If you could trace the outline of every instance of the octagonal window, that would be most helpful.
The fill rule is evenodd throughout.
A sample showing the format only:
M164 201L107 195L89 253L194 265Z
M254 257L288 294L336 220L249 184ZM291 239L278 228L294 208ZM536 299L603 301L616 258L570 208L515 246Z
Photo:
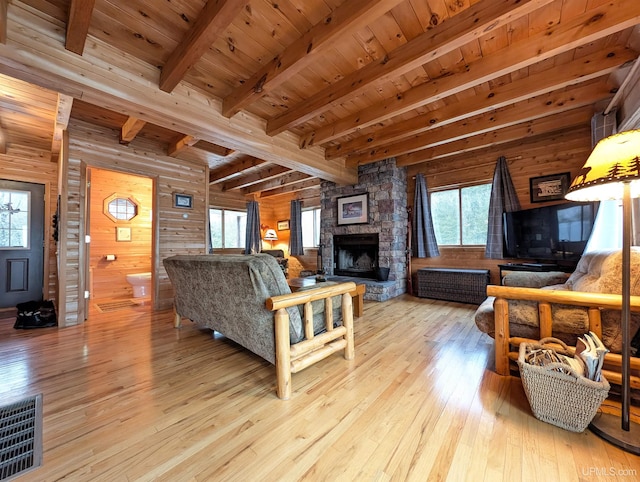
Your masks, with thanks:
M114 221L129 221L135 217L138 213L138 204L133 198L121 196L114 194L105 199L104 205L104 214L106 215Z

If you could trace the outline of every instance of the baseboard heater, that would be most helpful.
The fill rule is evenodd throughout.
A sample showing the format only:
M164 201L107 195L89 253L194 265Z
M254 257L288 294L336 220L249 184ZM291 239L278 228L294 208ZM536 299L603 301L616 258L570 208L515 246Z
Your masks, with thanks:
M428 298L472 304L481 304L486 298L486 288L489 283L490 277L490 271L485 269L439 268L422 268L417 270L418 297Z

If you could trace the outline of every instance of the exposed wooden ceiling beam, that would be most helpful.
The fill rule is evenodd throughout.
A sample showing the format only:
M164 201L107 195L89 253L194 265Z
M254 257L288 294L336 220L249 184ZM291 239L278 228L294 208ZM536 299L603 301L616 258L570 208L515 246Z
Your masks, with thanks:
M352 0L344 3L320 21L295 42L287 47L281 54L265 65L241 86L226 97L223 102L222 115L229 117L282 84L317 60L319 55L325 54L327 50L346 33L357 30L364 27L378 18L401 2L403 0Z
M243 194L248 194L256 192L260 192L281 187L287 186L300 181L305 180L310 178L310 176L306 174L298 172L288 172L281 176L255 184L242 190Z
M212 143L205 141L200 140L195 143L193 147L197 148L216 155L223 157L225 157L235 152L234 150Z
M277 177L290 171L288 168L276 165L271 165L262 169L234 178L224 183L221 190L226 191L234 189L242 188L270 179Z
M66 49L79 55L82 55L90 26L95 0L71 0L67 25L65 47Z
M392 157L462 139L548 116L564 112L584 106L590 106L598 102L612 97L611 87L603 80L575 86L563 89L518 102L487 113L478 114L472 117L409 137L392 144L362 152L350 153L347 157L347 162L361 164Z
M441 158L513 141L520 141L527 138L550 133L558 130L558 126L567 127L588 125L593 114L593 109L590 105L570 111L527 122L441 145L424 149L397 157L396 162L398 166L405 166L430 161Z
M131 116L127 118L127 119L121 128L119 143L125 145L130 143L135 138L145 125L146 121Z
M347 76L295 106L284 113L267 121L267 134L274 135L310 119L334 105L358 95L373 83L387 80L404 74L422 65L457 49L484 34L528 14L553 0L511 0L499 2L492 0L482 0L391 52L380 61L371 63Z
M211 184L223 181L230 177L238 174L238 173L265 163L265 161L250 156L238 162L236 161L217 169L211 170L209 174L209 183Z
M182 135L174 139L170 142L167 148L167 155L175 157L182 151L192 146L198 142L198 139L193 136L187 135Z
M7 27L7 22L8 0L0 0L0 43L6 43Z
M56 110L56 116L54 125L53 136L51 151L51 162L57 162L61 149L63 136L63 132L67 129L71 113L73 102L73 97L59 93L58 96Z
M635 53L629 49L618 47L603 50L570 62L557 69L535 73L510 83L497 85L482 95L477 95L462 102L455 101L421 115L388 126L325 149L325 158L330 159L341 157L342 153L363 152L414 135L486 112L542 94L587 81L606 75L635 57Z
M624 8L614 9L605 4L571 20L511 45L466 66L454 75L444 75L440 78L419 85L401 94L384 100L364 110L348 116L307 137L302 145L315 145L335 139L393 116L399 115L489 81L568 51L585 44L640 23L640 3L633 0L620 0L625 4Z
M264 198L297 192L298 193L302 191L313 189L318 189L321 183L321 180L317 178L313 178L311 179L305 180L294 183L290 185L261 192L260 197ZM319 196L319 191L315 196ZM302 195L297 198L305 197Z
M127 59L127 70L121 64L116 68L108 61L120 59L122 53L99 39L94 39L90 50L79 56L64 49L58 37L56 23L49 19L37 16L18 1L9 11L8 38L12 45L0 44L0 73L79 98L96 106L131 115L165 128L175 130L178 125L182 131L201 139L228 147L250 155L341 184L357 183L357 170L345 166L344 160L326 161L322 149L299 150L299 137L289 132L273 137L264 133L264 121L257 116L244 112L228 120L220 114L221 105L217 99L205 96L183 85L169 94L153 87L149 80L158 78L157 68L141 60L131 57Z
M196 22L188 32L185 38L171 54L162 69L159 85L162 91L171 92L182 79L188 70L199 60L202 55L226 29L242 9L248 4L250 0L209 0L198 16Z

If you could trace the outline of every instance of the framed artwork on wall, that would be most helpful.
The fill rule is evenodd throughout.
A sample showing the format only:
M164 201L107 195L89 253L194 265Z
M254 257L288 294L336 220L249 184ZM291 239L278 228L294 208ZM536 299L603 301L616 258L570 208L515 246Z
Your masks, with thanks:
M341 197L337 199L337 225L364 224L368 223L368 193L354 195Z
M283 220L277 221L277 229L278 231L282 231L289 230L290 228L290 220L286 219L288 220Z
M193 195L174 193L174 207L178 208L193 209Z
M530 178L530 199L532 203L543 202L557 200L562 200L567 192L570 185L571 179L569 172Z
M131 241L131 228L129 227L116 227L116 241L119 242L127 242Z

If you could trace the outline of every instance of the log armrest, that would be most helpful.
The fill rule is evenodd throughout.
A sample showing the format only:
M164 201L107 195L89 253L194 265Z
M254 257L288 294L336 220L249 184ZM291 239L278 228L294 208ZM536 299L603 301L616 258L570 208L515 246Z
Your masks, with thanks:
M340 350L344 350L344 359L351 360L355 357L354 344L352 298L350 293L356 289L356 285L352 282L348 282L271 297L266 300L266 308L274 312L276 360L277 392L278 397L282 399L289 399L291 395L291 373L295 373L315 363ZM305 339L291 346L289 331L289 315L285 309L298 305L303 305L303 320L305 335ZM325 331L318 335L314 335L312 301L324 300ZM341 305L342 325L334 328L332 297L341 295Z
M621 310L622 300L620 295L596 293L499 286L491 285L487 287L487 295L495 297L494 308L495 332L495 358L496 372L501 375L510 375L510 360L518 360L518 346L523 342L535 341L524 338L511 337L509 330L509 308L508 301L515 300L524 300L536 302L538 306L540 339L552 336L553 326L551 304L558 304L588 307L589 330L602 338L602 331L600 309ZM603 373L609 382L620 384L622 378L620 373L621 361L621 354L609 353L605 357L605 369ZM631 357L631 388L640 389L640 359L636 357ZM631 296L631 312L640 312L640 296Z

